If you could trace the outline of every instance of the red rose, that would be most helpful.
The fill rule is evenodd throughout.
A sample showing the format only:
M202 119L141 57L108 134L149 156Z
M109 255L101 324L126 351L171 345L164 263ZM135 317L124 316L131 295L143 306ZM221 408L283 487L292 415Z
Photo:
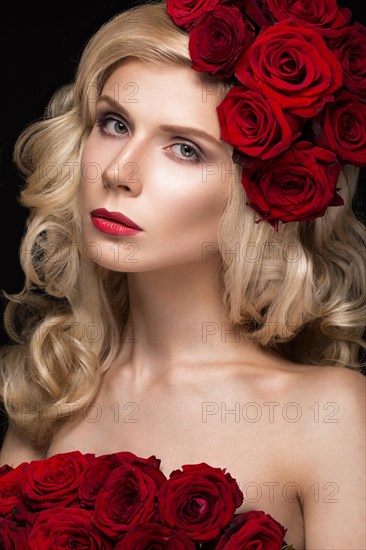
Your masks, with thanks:
M177 25L189 30L198 18L203 14L213 9L214 7L223 2L220 0L167 0L167 12L174 22Z
M345 163L349 163L361 167L366 167L366 104L361 102L352 94L347 91L343 91L337 96L335 103L327 104L322 114L322 129L321 134L318 140L319 144L330 149L335 152L339 159Z
M93 520L98 528L109 537L116 538L133 527L138 523L146 521L155 521L157 514L157 492L166 480L165 476L158 468L139 461L134 461L130 464L126 463L114 469L95 499L95 513Z
M8 465L9 464L4 464L4 465L0 467L0 478L4 476L6 474L14 469L14 468Z
M29 545L29 550L58 550L74 548L87 548L93 550L111 550L113 546L94 526L91 520L92 516L92 511L77 508L56 507L49 510L44 510L40 512L29 535L28 543Z
M3 550L29 550L29 547L27 543L27 532L26 528L20 527L17 523L10 520L1 518L0 521L0 548Z
M139 457L133 453L125 451L127 452L119 452L98 456L90 465L85 472L81 480L78 492L79 500L82 507L87 508L94 508L95 502L97 495L107 479L115 469L125 463L129 464L136 460L149 464L155 468L159 468L161 460L153 456L147 459Z
M260 214L267 221L277 228L278 222L307 221L323 215L328 206L338 206L343 204L343 199L336 194L336 186L341 167L336 161L336 155L332 152L303 141L295 144L281 156L272 161L254 165L243 170L242 181L250 206Z
M46 459L31 461L24 470L21 481L20 488L23 500L26 506L35 511L52 508L56 506L67 506L76 501L78 497L78 489L81 477L83 476L84 472L94 458L93 454L83 454L79 451L71 451L73 452L60 453Z
M199 464L182 465L182 470L174 470L167 481L160 490L158 495L160 516L160 521L164 524L183 533L194 542L203 542L208 541L216 537L232 518L236 508L240 506L243 501L243 495L236 482L229 473L225 473L226 469L214 468L203 462Z
M125 535L123 539L115 546L115 550L147 550L151 548L158 548L162 550L195 550L195 545L180 532L166 527L156 523L151 523L143 525L139 525L135 527Z
M302 121L288 112L284 112L276 101L265 97L260 93L242 86L236 86L231 89L217 108L221 132L220 137L239 151L251 157L257 157L263 160L273 158L289 148L292 142L301 135L299 131Z
M0 487L0 517L4 517L10 514L14 507L14 506L18 504L21 497L19 488L23 472L28 464L27 462L23 462L16 467L9 470L1 476Z
M261 511L251 511L240 514L234 518L232 522L220 538L215 550L235 550L247 548L257 548L263 550L281 550L282 544L287 530L271 516Z
M342 84L342 67L339 61L329 49L319 34L311 29L298 26L290 21L284 21L275 24L260 33L252 45L244 53L238 61L235 74L240 82L252 89L257 89L268 98L276 100L284 110L290 110L293 114L307 118L315 116L323 107L326 102L333 99L333 94Z
M267 26L273 23L273 19L271 14L268 9L268 6L265 4L266 0L258 0L254 1L242 0L223 0L223 5L234 6L236 7L249 19L259 28L265 26Z
M331 30L337 29L343 27L348 24L352 16L352 12L347 8L339 7L336 0L302 0L295 2L292 0L266 0L270 11L277 21L290 19L303 26L308 26L319 31L324 35L332 34Z
M330 46L333 52L340 61L343 67L344 85L349 91L357 95L360 100L366 102L366 27L357 22L355 25L342 29L336 38L330 41Z
M219 78L228 78L232 77L236 63L239 57L243 52L252 42L254 37L254 30L248 26L248 22L244 20L239 10L235 7L217 6L213 10L206 13L201 17L191 31L189 41L189 50L192 61L192 68L198 71L205 71Z

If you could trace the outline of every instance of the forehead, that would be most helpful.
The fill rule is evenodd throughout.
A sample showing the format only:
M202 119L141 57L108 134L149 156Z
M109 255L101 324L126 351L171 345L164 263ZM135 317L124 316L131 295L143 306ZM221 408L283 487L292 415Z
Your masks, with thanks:
M202 127L219 138L220 134L219 123L216 108L221 101L221 97L219 88L210 83L202 81L198 73L189 67L184 67L176 65L157 65L137 59L129 59L122 62L110 75L103 86L102 94L107 95L120 103L123 107L129 111L138 113L152 120L156 118L159 123L173 124L177 123Z

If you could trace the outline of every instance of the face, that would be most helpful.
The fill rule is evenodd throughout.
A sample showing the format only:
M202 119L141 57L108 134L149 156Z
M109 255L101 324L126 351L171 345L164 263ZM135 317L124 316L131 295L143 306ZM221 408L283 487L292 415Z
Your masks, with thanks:
M203 248L217 243L217 226L226 201L230 183L231 149L219 139L220 131L216 108L220 100L217 93L203 84L194 69L168 66L162 68L133 58L121 64L106 81L97 105L97 120L86 142L82 158L82 185L81 202L82 232L87 256L108 269L131 272L154 270L203 262Z

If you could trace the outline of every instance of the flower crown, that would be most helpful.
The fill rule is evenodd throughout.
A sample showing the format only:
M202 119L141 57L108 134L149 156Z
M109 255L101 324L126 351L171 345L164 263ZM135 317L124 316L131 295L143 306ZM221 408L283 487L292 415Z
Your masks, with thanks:
M336 0L216 0L167 0L167 12L175 24L189 31L189 49L193 69L206 72L234 85L217 108L222 139L233 147L233 161L244 166L241 182L246 192L248 203L260 216L256 223L266 219L277 231L279 222L307 221L324 215L327 207L344 205L336 187L342 164L366 167L366 27L357 22L350 24L352 14L349 9L338 6Z

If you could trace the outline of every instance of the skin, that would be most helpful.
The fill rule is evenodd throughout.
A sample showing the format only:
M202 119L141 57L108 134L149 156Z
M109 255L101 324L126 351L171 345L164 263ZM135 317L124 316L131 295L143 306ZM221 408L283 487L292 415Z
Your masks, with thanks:
M144 346L136 345L131 350L131 369L148 383L157 377L173 374L183 362L207 359L208 347L202 341L202 322L220 322L227 317L220 295L222 288L217 274L220 263L219 253L204 255L204 246L217 243L216 230L229 188L229 178L218 169L216 174L205 176L210 167L225 163L230 166L230 149L219 139L220 131L215 109L218 102L216 95L209 95L206 102L202 101L203 87L196 73L188 68L175 71L175 78L171 79L171 67L163 69L134 60L124 63L106 82L101 95L113 98L116 81L120 92L119 103L129 113L128 128L119 126L122 113L103 101L99 102L97 116L113 116L101 134L99 126L94 127L86 144L82 159L83 167L96 162L100 167L101 180L97 182L85 179L82 183L82 228L86 247L96 245L102 252L97 260L105 268L127 272L131 307L129 323L137 326ZM130 237L112 237L99 232L91 223L89 211L101 207L123 213L145 230L141 233ZM180 125L184 120L184 125L205 130L218 141L215 146L204 140L157 129L163 124ZM123 84L135 81L137 85L136 103L123 101L126 95ZM183 157L185 143L188 147L188 153L192 156L191 147L201 147L205 162ZM222 355L227 353L226 346L222 346ZM136 173L131 178L131 165ZM119 169L116 177L116 165Z
M217 97L211 94L202 102L202 85L196 72L188 68L172 67L160 68L132 59L119 67L106 82L102 93L116 99L121 106L100 102L97 116L109 118L102 129L96 124L88 138L82 158L83 170L81 214L84 244L100 251L95 261L106 268L127 273L130 303L128 325L135 327L135 335L126 334L117 359L105 374L99 391L86 416L61 428L48 449L47 457L76 449L98 455L127 450L146 457L154 454L161 459L161 470L167 475L184 464L203 462L226 469L237 481L244 494L244 501L236 513L248 510L264 510L287 528L285 539L298 550L358 550L366 547L363 525L365 494L363 483L365 467L365 378L360 374L345 368L299 365L286 360L277 353L248 342L230 325L221 297L222 287L218 274L220 259L218 254L209 254L203 261L202 244L217 243L216 230L229 188L229 177L219 171L204 179L205 165L230 166L230 149L222 142L213 145L186 134L159 130L161 124L182 124L204 130L219 141L220 131L216 113ZM114 237L100 232L91 224L90 211L101 207L124 213L142 228L143 232L131 237ZM8 432L2 451L1 463L15 464L36 456L30 448L21 447L13 433ZM193 153L181 143L204 150L204 160L196 163L188 159ZM132 82L137 86L136 102L127 102L125 85ZM87 175L89 163L97 163L99 176ZM205 323L218 330L207 336L204 331ZM131 262L131 249L137 262Z

